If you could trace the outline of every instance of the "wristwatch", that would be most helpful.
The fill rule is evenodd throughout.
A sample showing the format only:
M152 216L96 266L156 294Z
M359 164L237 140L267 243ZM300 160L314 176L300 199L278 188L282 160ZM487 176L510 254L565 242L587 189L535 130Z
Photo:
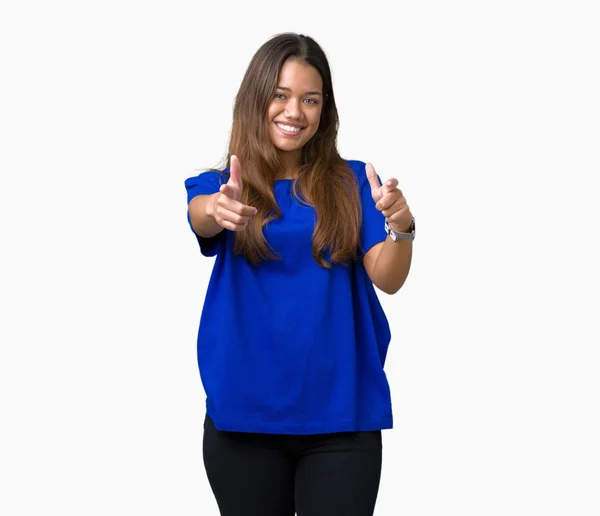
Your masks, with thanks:
M411 241L415 239L415 220L413 216L410 228L409 227L409 232L398 232L391 228L387 221L385 223L385 229L386 233L390 236L393 241L396 242L400 240L409 240Z

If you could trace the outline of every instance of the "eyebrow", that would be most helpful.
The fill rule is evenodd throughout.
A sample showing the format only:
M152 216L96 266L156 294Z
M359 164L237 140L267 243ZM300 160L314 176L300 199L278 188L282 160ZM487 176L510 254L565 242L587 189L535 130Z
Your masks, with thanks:
M309 91L304 94L306 95L317 95L322 96L321 92L319 91ZM287 91L291 91L291 89L286 87L281 86L277 86L277 89L279 89Z

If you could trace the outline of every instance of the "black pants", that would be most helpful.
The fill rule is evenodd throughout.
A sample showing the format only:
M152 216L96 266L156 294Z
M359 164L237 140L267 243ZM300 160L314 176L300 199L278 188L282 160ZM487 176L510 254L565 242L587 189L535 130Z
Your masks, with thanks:
M372 516L379 488L382 460L382 440L381 431L358 432L347 432L313 435L279 435L218 431L207 414L204 425L203 455L207 476L222 516L342 516Z

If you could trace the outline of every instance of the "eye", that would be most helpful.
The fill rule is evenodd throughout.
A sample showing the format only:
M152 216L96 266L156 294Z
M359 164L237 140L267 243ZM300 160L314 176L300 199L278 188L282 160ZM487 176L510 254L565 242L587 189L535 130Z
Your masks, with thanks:
M280 93L275 93L274 97L277 99L281 100L285 99L285 95Z
M306 101L305 102L309 103L310 104L314 104L314 105L318 104L318 101L316 99L308 98L304 100Z

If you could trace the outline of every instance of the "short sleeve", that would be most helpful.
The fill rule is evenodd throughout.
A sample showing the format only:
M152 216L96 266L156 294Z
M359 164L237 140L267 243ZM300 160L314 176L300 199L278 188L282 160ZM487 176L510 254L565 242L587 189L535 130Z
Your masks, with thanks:
M359 184L362 209L361 244L361 256L363 256L377 243L385 241L387 234L385 230L385 217L376 207L371 192L371 188L366 173L366 163L360 162L357 166L357 173L359 180ZM378 176L379 180L381 184L381 178Z
M199 195L210 195L219 191L221 185L226 183L226 178L221 172L209 171L189 178L185 180L185 186L187 193L187 204L195 197ZM208 238L201 237L193 230L188 209L187 214L187 219L190 228L196 237L199 244L202 255L209 257L217 255L221 248L225 240L225 230L212 237Z

